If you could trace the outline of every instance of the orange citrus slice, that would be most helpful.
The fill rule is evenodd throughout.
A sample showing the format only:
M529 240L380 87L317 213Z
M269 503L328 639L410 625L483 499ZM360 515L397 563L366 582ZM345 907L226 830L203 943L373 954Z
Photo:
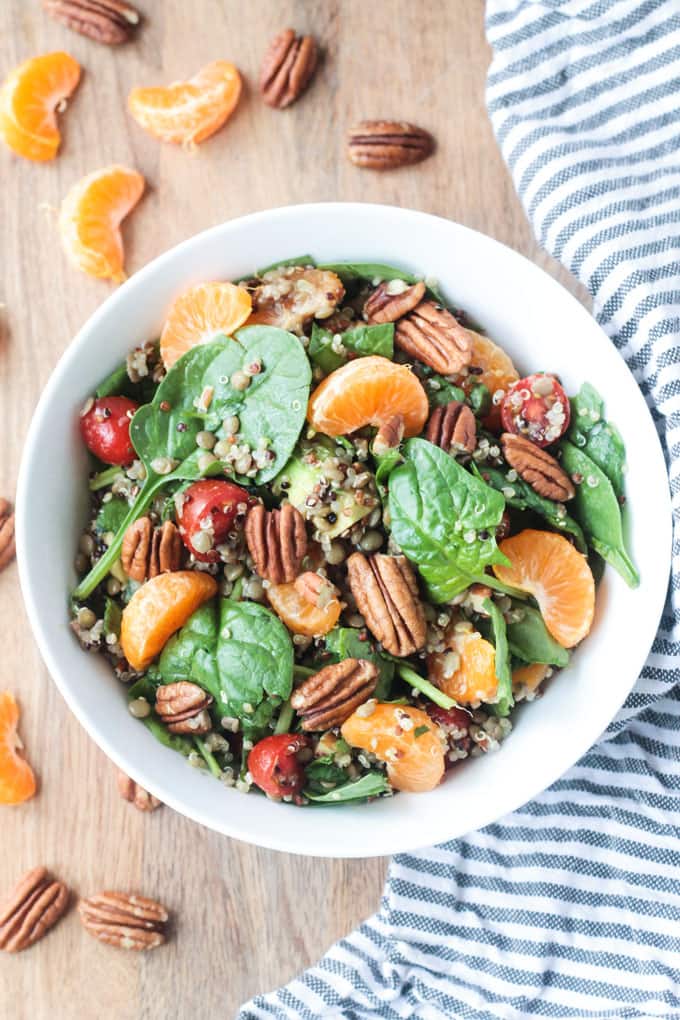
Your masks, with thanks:
M265 591L273 609L282 621L293 633L314 637L326 634L336 625L343 607L341 602L336 596L321 607L308 600L298 589L295 582L271 585Z
M153 136L163 141L187 145L198 144L216 132L226 121L236 108L241 92L241 78L235 66L227 61L216 61L208 65L187 81L180 81L167 86L136 88L129 95L128 104L130 112L136 121Z
M433 653L428 658L428 675L430 680L450 697L462 704L493 701L496 695L498 683L495 668L495 647L475 631L456 632L455 624L447 639L449 651Z
M526 529L500 543L499 548L510 561L510 566L493 565L494 573L504 583L528 592L536 599L548 631L563 646L569 648L577 644L588 634L593 621L595 601L595 587L592 573L585 557L575 549L568 540L559 534L531 529Z
M231 335L248 319L252 307L251 294L244 288L230 282L210 282L192 286L175 300L171 308L161 334L160 349L164 365L168 369L188 350L197 345L210 342L219 334Z
M66 52L53 52L27 60L11 72L0 89L0 135L7 146L20 156L35 161L49 161L56 156L61 140L56 117L57 111L74 90L80 80L80 64Z
M462 388L468 391L472 386L482 383L487 387L492 395L499 389L506 390L511 384L519 379L519 375L510 357L503 349L488 338L472 330L468 330L473 340L470 366L474 368L481 369L481 373L469 374L461 383Z
M521 688L531 692L536 690L547 676L550 671L550 666L538 663L532 663L515 668L512 673L512 681L513 691L518 692Z
M412 706L377 703L371 712L372 703L368 702L355 711L340 728L342 736L350 745L371 752L387 764L387 774L391 784L397 790L413 792L427 792L437 786L444 773L444 750L434 722L425 712Z
M405 365L397 364L384 357L372 355L347 362L324 379L311 395L308 407L308 420L314 429L329 436L345 435L368 425L378 426L397 413L404 417L404 433L406 437L418 435L422 430L428 415L428 400L424 389L414 373Z
M59 228L64 249L75 266L90 276L121 282L125 278L123 244L119 225L141 198L145 185L143 175L122 166L113 165L96 171L83 178L72 187L62 202L59 217Z
M0 804L17 804L25 801L33 796L36 790L36 780L32 769L20 752L22 744L17 732L19 717L19 708L11 692L0 692Z
M161 651L171 636L184 625L195 610L216 593L218 584L211 575L197 571L179 571L158 575L143 584L135 593L123 611L120 640L125 657L134 670L144 670Z

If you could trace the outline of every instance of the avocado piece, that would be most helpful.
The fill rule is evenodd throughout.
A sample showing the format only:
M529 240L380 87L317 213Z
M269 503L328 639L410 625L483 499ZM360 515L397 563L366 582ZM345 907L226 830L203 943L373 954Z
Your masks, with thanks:
M303 452L296 451L276 478L272 481L272 490L278 498L286 497L308 520L313 516L313 509L306 505L307 498L317 494L325 479L324 462L333 455L332 451L320 443L315 443ZM338 488L329 483L333 489L333 498L338 504L337 521L326 534L332 539L339 537L360 520L371 513L372 508L360 505L351 491ZM315 454L315 463L309 463L305 458L310 453Z

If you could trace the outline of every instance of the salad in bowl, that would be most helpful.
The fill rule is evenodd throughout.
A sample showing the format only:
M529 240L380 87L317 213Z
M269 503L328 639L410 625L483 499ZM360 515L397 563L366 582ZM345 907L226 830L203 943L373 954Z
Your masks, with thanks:
M89 516L77 550L71 626L85 649L105 656L124 688L130 711L154 737L227 785L297 805L338 804L435 789L462 760L495 751L510 734L516 705L539 696L591 630L599 581L607 563L633 588L639 579L623 538L625 447L596 389L584 380L578 392L567 394L550 365L522 365L522 376L496 337L489 338L439 291L436 281L390 266L359 263L320 264L307 255L265 268L245 280L198 283L175 298L159 339L144 339L92 394L85 394L78 428L91 457Z

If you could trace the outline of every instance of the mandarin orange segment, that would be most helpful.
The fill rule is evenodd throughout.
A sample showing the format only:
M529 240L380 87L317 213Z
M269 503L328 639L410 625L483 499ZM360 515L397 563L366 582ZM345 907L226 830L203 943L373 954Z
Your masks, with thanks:
M519 379L519 375L509 355L499 346L487 337L472 330L468 330L473 340L470 366L483 371L473 374L469 374L461 383L462 388L467 391L477 384L484 384L489 390L492 395L499 389L506 390L511 384Z
M496 698L498 683L495 665L495 647L478 633L473 631L457 632L454 626L447 638L449 651L433 653L428 658L428 678L447 695L462 704L473 704L479 702L491 702Z
M374 704L369 701L354 712L341 727L341 735L350 745L371 752L387 764L387 774L391 784L397 790L413 792L427 792L436 787L444 775L444 749L432 719L423 711L412 706L381 703Z
M176 299L171 308L161 334L160 349L164 365L168 369L188 350L197 345L210 342L219 334L231 335L249 318L252 306L251 296L245 288L229 282L209 282L192 286Z
M75 184L62 202L59 218L59 229L64 250L75 266L93 277L111 279L117 283L125 279L123 244L119 225L141 198L145 185L144 177L137 172L122 166L114 165L93 172Z
M217 583L213 577L205 573L194 571L178 571L158 575L144 583L135 593L123 611L120 640L124 655L134 670L144 670L162 650L171 636L184 625L195 610L217 593Z
M516 692L523 689L530 692L537 690L540 685L550 672L550 666L539 663L532 663L515 668L512 673L512 683L513 691Z
M595 602L595 587L592 573L585 557L562 535L531 529L527 529L499 543L499 549L510 561L510 566L494 565L493 569L498 579L507 584L529 593L536 599L548 631L563 647L570 648L577 644L588 634L593 621Z
M0 89L0 136L8 147L18 155L33 161L49 161L56 156L61 138L57 123L57 111L74 90L79 82L81 70L77 61L66 52L52 52L27 60L11 72Z
M180 81L167 86L136 88L129 94L128 105L131 114L138 123L153 136L163 141L187 145L198 144L216 132L232 114L239 100L241 92L241 78L235 66L227 61L216 61L208 65L187 81Z
M325 635L337 624L344 604L335 596L328 603L321 607L308 600L296 587L296 582L277 585L270 585L265 591L273 609L280 619L293 633L313 637Z
M19 716L19 708L11 692L3 691L0 695L0 803L9 805L22 803L33 796L36 790L36 780L32 769L21 753L22 744L17 731Z
M379 426L390 417L400 413L404 419L404 435L411 438L422 431L429 412L427 396L419 380L406 365L397 364L384 357L373 355L350 361L330 374L312 393L308 407L308 419L313 429L330 436L346 435L368 425Z

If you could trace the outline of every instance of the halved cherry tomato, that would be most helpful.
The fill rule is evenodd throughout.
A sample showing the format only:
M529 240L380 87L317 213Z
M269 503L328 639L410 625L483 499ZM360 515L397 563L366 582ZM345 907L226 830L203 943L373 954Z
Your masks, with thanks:
M459 707L455 707L448 709L443 708L429 701L426 707L427 713L434 722L443 727L448 727L467 732L472 718L470 713Z
M297 759L298 752L303 748L309 746L309 739L304 734L280 734L269 736L256 743L248 755L248 769L256 785L271 797L280 797L299 794L305 784L305 775L304 766Z
M501 405L501 420L505 431L523 436L540 447L545 447L557 441L568 428L570 420L570 404L562 387L554 376L544 373L535 373L512 384L507 391Z
M247 511L256 501L247 491L234 483L218 479L205 479L194 483L183 493L181 510L178 517L179 531L185 545L197 560L204 562L218 562L220 557L216 547L226 542L228 534L234 526L244 521Z
M94 400L91 407L80 418L80 429L83 440L90 451L104 463L123 466L131 464L135 457L135 452L130 440L129 431L131 419L139 405L129 398L120 396L110 396Z

